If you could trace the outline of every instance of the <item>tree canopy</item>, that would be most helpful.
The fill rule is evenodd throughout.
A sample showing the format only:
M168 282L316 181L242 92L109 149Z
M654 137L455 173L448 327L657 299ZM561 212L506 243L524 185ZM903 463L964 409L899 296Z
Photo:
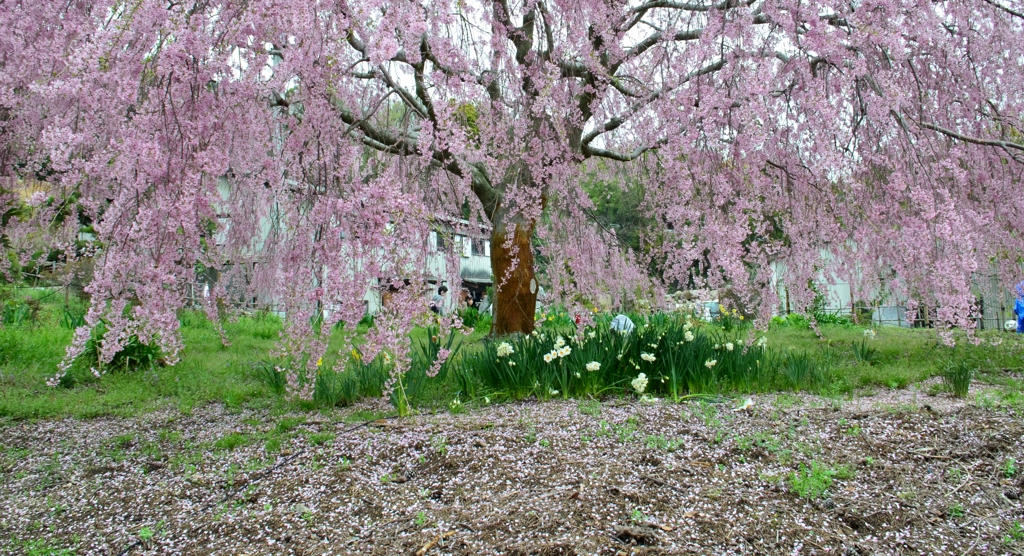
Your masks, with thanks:
M75 208L94 225L100 250L90 290L93 305L68 357L82 350L92 327L105 321L109 357L133 334L173 352L178 348L176 311L200 265L225 272L212 297L228 300L227 283L283 305L288 316L286 345L316 361L327 346L313 331L321 322L358 322L367 285L424 274L427 232L438 219L460 217L465 202L491 232L497 333L531 331L536 291L533 238L540 238L551 292L570 302L657 291L657 280L713 287L729 283L766 316L777 303L770 263L781 262L795 306L808 305L814 293L804 286L823 272L848 277L860 299L882 288L937 308L944 326L972 327L971 274L995 267L1009 284L1024 249L1022 103L1024 92L1024 6L1013 0L914 1L910 0L492 0L115 0L51 2L0 0L0 172L9 177L46 174L55 202L75 195ZM596 219L582 182L602 173L615 180L624 171L644 186L643 211L663 228L654 254L629 252ZM394 350L401 362L403 336L427 304L419 290L399 287L366 348ZM661 276L651 284L640 256L657 259Z

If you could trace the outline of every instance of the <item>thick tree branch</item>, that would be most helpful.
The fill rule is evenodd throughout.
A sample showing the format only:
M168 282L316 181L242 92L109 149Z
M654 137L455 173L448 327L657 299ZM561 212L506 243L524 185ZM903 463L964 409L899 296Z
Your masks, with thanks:
M725 8L729 5L730 1L720 2L717 5L713 3L686 3L667 0L653 0L644 3L632 9L630 13L645 13L650 10L656 8L667 8L675 10L702 12L709 11L715 7Z
M638 158L648 151L655 150L661 147L667 142L664 138L651 145L640 147L627 153L623 153L606 149L593 147L589 145L583 145L582 150L582 154L586 157L593 157L604 158L621 162L629 162Z
M1010 8L1001 4L995 0L982 0L985 2L1000 10L1005 12L1011 15L1019 18L1024 19L1024 12L1017 11Z
M697 40L700 38L704 30L702 27L694 30L683 31L679 31L668 38L665 37L663 32L656 32L642 40L628 50L620 61L613 65L613 71L625 61L638 57L651 48L660 42L679 42Z
M541 13L541 16L546 42L545 48L542 52L542 58L546 61L550 61L551 55L555 47L552 27L551 22L551 15L547 9L546 4L542 1L538 1L538 7Z
M429 95L423 71L423 63L413 65L414 73L414 79L417 98L418 98L426 110L428 118L435 124L439 121L432 100Z
M979 145L997 147L1001 148L1009 153L1010 149L1024 152L1024 145L1008 141L986 139L968 136L955 131L944 128L937 125L922 121L918 124L923 128L938 132L951 138L965 142ZM1016 160L1018 155L1012 155Z
M361 131L364 137L369 140L368 145L384 152L396 152L400 154L410 154L416 151L416 140L412 137L401 137L372 125L369 120L369 115L361 118L354 115L339 99L333 98L329 100L338 112L342 121L348 125Z
M394 82L394 81L383 67L377 67L377 74L384 83L401 98L403 102L425 119L433 119L427 107L415 96L403 87Z
M594 129L583 136L582 143L587 146L597 137L602 134L613 130L619 127L642 108L654 102L665 93L671 91L697 77L715 72L725 67L725 60L721 59L711 64L691 72L680 81L674 85L652 93L633 105L625 114L614 117Z

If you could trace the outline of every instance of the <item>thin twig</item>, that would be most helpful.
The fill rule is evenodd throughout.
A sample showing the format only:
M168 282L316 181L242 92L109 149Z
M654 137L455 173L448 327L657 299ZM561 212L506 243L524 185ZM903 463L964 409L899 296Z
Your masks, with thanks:
M456 531L450 531L440 535L435 539L427 543L416 552L416 556L423 556L432 548L442 540L451 536L455 535Z

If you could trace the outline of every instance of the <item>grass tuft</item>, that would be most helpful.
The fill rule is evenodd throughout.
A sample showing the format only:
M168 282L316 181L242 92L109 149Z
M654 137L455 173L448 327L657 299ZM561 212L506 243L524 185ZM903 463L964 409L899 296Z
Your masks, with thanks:
M975 369L965 359L960 361L947 363L943 372L943 381L949 391L957 398L963 398L967 396L972 379L975 373Z

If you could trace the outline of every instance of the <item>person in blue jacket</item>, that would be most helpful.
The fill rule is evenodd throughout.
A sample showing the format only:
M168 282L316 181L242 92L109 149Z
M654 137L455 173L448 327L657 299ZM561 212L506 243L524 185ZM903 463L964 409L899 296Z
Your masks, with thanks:
M1019 334L1024 334L1024 281L1023 281L1016 285L1016 297L1014 307L1014 313L1017 320L1017 325L1016 332Z

